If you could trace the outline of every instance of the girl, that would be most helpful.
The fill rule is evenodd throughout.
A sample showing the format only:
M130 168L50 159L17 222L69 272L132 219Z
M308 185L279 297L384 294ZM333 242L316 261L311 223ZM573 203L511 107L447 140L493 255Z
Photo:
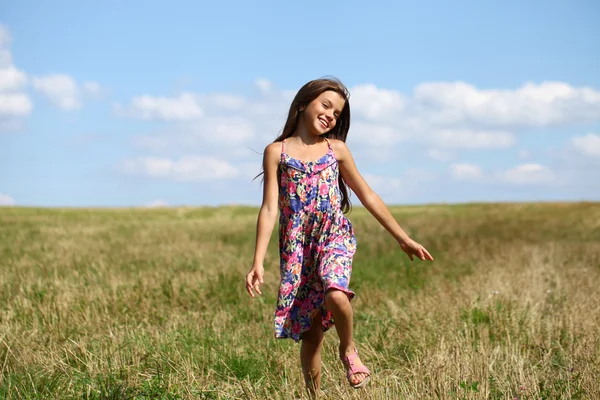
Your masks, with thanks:
M356 194L361 202L391 234L412 261L414 255L423 260L434 260L428 251L418 243L410 239L397 223L383 202L369 187L357 170L351 154L345 143L350 123L349 93L345 86L336 79L318 79L307 83L299 91L292 102L282 134L265 149L263 162L264 182L263 202L257 220L257 236L253 265L246 277L246 288L250 296L254 297L254 289L259 295L264 273L263 263L271 234L279 211L280 285L275 317L275 337L301 341L300 357L306 387L313 396L320 391L322 341L324 332L334 324L340 341L339 355L347 372L347 379L352 387L359 388L367 383L371 373L360 361L353 339L353 313L349 302L355 295L349 288L352 266L356 243L352 226L344 214L350 207L347 186Z

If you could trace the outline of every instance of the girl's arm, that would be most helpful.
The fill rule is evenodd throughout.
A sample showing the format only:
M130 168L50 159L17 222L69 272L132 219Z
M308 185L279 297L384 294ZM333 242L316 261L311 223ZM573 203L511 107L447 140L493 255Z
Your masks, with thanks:
M263 159L264 182L263 187L263 199L257 220L255 252L254 255L253 265L246 277L246 288L251 297L254 297L253 288L258 294L262 294L258 285L263 283L264 269L263 265L270 238L278 215L278 203L279 187L277 177L277 173L281 152L281 143L273 143L265 148Z
M369 186L359 172L356 166L350 151L345 143L339 140L330 140L337 159L339 164L341 173L344 180L356 195L365 207L378 221L397 241L412 261L414 255L423 260L433 260L433 258L425 248L410 238L399 225L392 215L387 207L381 199Z

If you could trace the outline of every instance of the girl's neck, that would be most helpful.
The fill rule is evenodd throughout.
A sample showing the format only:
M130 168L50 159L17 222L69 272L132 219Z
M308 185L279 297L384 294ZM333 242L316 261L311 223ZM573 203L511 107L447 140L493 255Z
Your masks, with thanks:
M301 120L298 125L296 129L290 137L298 137L303 145L307 146L312 145L323 142L324 138L322 136L318 135L311 134L306 128L303 121Z

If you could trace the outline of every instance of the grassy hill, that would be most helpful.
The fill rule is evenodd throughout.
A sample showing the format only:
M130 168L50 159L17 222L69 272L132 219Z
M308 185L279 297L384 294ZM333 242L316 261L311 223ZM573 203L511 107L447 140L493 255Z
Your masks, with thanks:
M0 397L8 399L266 399L304 398L297 343L273 339L273 317L279 274L276 230L265 262L266 276L262 298L251 300L244 291L244 277L252 262L257 209L248 207L217 208L107 209L56 209L0 208ZM325 334L323 398L372 399L417 398L480 399L600 399L600 203L532 204L483 204L400 207L391 208L401 225L436 257L435 263L410 262L394 241L363 208L355 208L350 215L359 243L350 287L358 294L354 302L356 340L363 360L375 372L369 388L357 392L348 387L338 356L335 331Z

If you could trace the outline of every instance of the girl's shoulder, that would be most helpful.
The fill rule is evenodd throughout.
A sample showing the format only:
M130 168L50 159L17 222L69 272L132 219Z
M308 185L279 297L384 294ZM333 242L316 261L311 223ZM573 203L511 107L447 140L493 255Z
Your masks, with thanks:
M334 139L332 138L327 140L331 143L330 144L332 149L337 159L340 160L344 159L350 152L345 142L342 141L338 139Z
M265 149L264 154L268 156L272 156L276 154L279 155L282 153L283 147L283 142L273 142L266 146Z
M327 140L329 141L333 149L338 148L340 149L347 148L347 147L346 143L341 140L332 138L328 138Z
M264 165L278 165L280 160L282 156L283 146L283 142L274 142L266 146L263 155L264 160L263 161Z

